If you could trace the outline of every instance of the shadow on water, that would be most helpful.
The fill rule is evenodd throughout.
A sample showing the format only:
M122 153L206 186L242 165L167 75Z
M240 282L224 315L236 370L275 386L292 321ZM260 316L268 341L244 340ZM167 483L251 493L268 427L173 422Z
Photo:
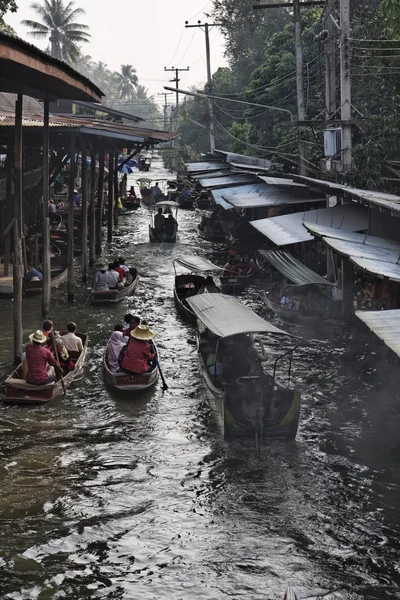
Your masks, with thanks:
M291 331L308 339L296 353L293 375L303 399L300 429L296 443L265 443L258 461L253 441L227 444L220 438L201 388L192 330L176 314L173 303L173 258L184 253L201 253L221 264L225 251L197 238L198 211L180 213L180 240L174 247L148 244L148 214L144 206L122 220L111 248L105 247L104 258L125 254L126 261L138 265L140 280L136 295L113 307L94 308L87 303L88 287L77 284L75 305L66 305L64 288L55 293L52 317L58 326L73 318L90 333L90 349L84 375L64 397L44 407L0 407L0 511L1 517L0 598L18 600L80 599L213 599L218 598L281 599L290 580L301 599L399 599L399 522L398 509L400 445L398 435L399 411L398 361L360 327L329 323L314 332L291 326ZM163 393L161 384L136 398L114 398L104 387L101 369L104 346L113 327L129 311L146 318L154 328L169 389ZM11 302L0 301L4 316L0 324L0 363L3 376L11 369ZM282 328L286 326L262 307L261 294L265 282L261 276L242 296L243 301ZM40 299L24 300L24 338L40 325ZM156 161L155 176L164 175Z

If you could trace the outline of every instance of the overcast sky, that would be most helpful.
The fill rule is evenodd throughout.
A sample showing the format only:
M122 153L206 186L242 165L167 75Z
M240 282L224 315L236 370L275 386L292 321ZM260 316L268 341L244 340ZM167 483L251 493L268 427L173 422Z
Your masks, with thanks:
M76 0L76 5L85 9L86 13L79 21L89 25L92 38L91 43L82 45L83 54L87 54L106 63L111 70L119 70L121 64L132 63L137 70L140 84L147 86L157 102L163 104L163 98L156 93L163 92L163 85L176 85L167 81L175 75L164 72L164 67L190 67L190 72L180 73L181 80L179 85L184 89L204 82L206 78L205 45L204 33L199 29L184 29L185 20L195 24L199 19L204 23L207 19L204 13L211 11L212 1L202 0L145 0L134 2L123 0ZM8 13L5 19L16 31L19 36L45 49L46 44L27 36L27 29L20 24L22 19L37 19L30 7L32 0L16 0L20 10L15 14ZM216 26L210 32L212 72L225 64L223 39Z

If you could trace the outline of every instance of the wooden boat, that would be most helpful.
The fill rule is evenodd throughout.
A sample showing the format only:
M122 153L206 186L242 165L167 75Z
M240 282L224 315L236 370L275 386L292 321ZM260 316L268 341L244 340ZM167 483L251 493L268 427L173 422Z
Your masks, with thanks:
M287 306L281 305L278 297L274 297L269 294L264 292L263 296L266 306L283 319L290 322L297 323L317 324L325 315L323 310L313 309L301 309L291 308Z
M150 243L174 243L176 242L178 226L177 222L178 204L171 201L163 201L157 203L153 208L150 215L149 236ZM159 232L154 228L154 218L159 208L161 208L163 212L162 213L165 217L171 214L175 213L174 217L175 221L173 230L169 231L163 230Z
M220 279L223 293L236 294L240 294L251 282L255 274L255 269L248 275L235 276L234 274L231 276L222 276Z
M155 385L159 377L159 370L157 367L149 373L140 374L114 373L110 370L107 358L108 348L107 344L103 359L104 374L105 384L115 392L139 392L147 389Z
M221 268L204 258L197 256L183 256L173 261L175 274L174 298L177 310L181 317L192 324L196 324L196 317L186 301L186 297L189 292L193 292L192 296L196 294L205 282L205 278L202 274L209 273L222 270ZM175 262L191 272L186 274L176 274Z
M120 301L124 298L133 294L137 286L138 280L137 269L131 268L132 281L130 283L121 288L108 290L94 291L91 292L91 298L92 304L106 304L111 303L113 304Z
M208 194L206 196L202 196L202 194L200 194L200 196L195 199L194 203L195 207L201 210L210 210L212 207L212 200L209 199Z
M198 225L198 234L201 238L210 242L217 243L224 243L226 240L226 236L224 232L223 231L219 232L220 231L216 232L213 230L210 231L199 227Z
M272 372L244 375L239 374L235 380L224 378L224 354L220 355L221 341L227 338L234 340L234 336L243 336L252 332L276 335L290 335L264 320L233 297L222 294L203 294L188 298L187 302L196 316L198 323L197 331L198 359L208 398L219 425L226 439L245 438L255 438L257 443L260 439L281 438L294 439L297 432L300 408L300 395L298 391L278 381L276 375L278 362L285 357L291 356L298 344L277 358ZM221 364L221 373L212 376L207 365L211 358L214 365ZM288 372L290 382L291 357Z
M51 258L51 288L57 289L67 280L68 270L67 257L60 255L62 256L56 256ZM43 285L43 280L38 280L34 281L23 281L23 290L26 296L27 295L41 294ZM42 265L37 268L42 272Z
M140 207L141 201L141 199L137 197L130 196L128 195L124 200L124 208L130 211L132 211L136 210Z
M22 377L22 362L7 378L5 382L5 394L3 400L8 403L20 403L33 404L46 403L63 394L63 388L61 380L44 385L36 385L28 384ZM86 356L88 344L88 335L83 333L76 333L82 339L83 345L83 350L81 353L70 351L69 355L75 364L75 369L67 373L63 378L65 386L67 389L72 383L82 372ZM63 335L68 332L59 332Z

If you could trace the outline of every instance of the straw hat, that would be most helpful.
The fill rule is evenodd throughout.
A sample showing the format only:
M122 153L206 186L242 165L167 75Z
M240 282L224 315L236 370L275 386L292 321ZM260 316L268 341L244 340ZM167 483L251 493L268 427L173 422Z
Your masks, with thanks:
M155 333L151 331L147 325L140 324L135 329L131 331L131 336L136 339L143 340L149 340L155 337Z
M47 338L46 337L41 330L37 330L36 332L30 335L29 334L29 338L32 342L36 342L41 344L45 342L46 342Z
M105 263L101 263L98 265L98 269L101 271L107 271L108 269L107 265Z

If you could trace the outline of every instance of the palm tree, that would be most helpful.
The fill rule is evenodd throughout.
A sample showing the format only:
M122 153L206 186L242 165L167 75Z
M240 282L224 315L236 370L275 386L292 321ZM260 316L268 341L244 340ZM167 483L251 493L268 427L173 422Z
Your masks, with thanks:
M121 72L115 74L116 78L117 89L120 95L120 98L123 99L132 98L135 93L135 88L138 83L138 78L136 73L136 69L130 64L121 65Z
M142 85L137 85L136 88L136 92L135 94L136 98L141 99L150 99L149 96L149 89Z
M80 53L78 43L88 42L91 36L88 32L89 27L83 24L76 22L76 18L84 14L84 10L80 8L75 8L75 3L72 1L65 3L61 0L43 0L43 5L38 2L34 2L31 7L36 13L41 21L23 20L22 24L32 29L28 34L37 38L49 38L49 44L48 51L53 57L65 60L69 62L73 62L78 59Z

